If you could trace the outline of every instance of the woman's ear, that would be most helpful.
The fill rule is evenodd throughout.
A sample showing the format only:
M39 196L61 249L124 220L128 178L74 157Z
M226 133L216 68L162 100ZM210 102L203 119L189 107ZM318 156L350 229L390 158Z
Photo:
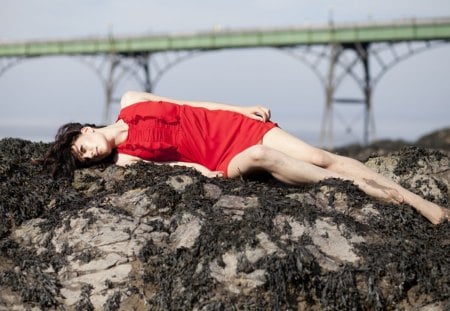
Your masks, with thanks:
M81 128L80 132L84 134L85 133L94 132L94 129L92 127L86 126L82 128Z

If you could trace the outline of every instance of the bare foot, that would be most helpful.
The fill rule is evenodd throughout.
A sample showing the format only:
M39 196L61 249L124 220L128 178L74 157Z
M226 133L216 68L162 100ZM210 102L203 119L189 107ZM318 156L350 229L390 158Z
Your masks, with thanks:
M444 208L442 208L443 214L438 223L439 224L445 223L446 222L450 222L450 209Z
M442 207L436 204L426 200L419 196L405 189L402 191L384 186L371 179L363 179L362 185L359 185L361 189L368 194L382 201L389 203L398 204L405 203L411 206L415 209L432 223L436 225L450 220L450 210Z
M445 221L450 221L450 210L446 208L441 207L431 202L427 201L428 205L429 206L424 206L420 207L426 209L418 209L419 212L424 216L432 223L435 225L441 224L447 222Z

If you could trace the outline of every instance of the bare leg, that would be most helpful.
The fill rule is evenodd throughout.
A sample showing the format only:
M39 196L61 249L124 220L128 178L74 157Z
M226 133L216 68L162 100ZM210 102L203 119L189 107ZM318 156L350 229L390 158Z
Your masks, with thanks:
M276 127L264 136L263 145L276 149L290 156L298 159L318 166L341 175L343 179L352 180L365 192L371 191L377 194L377 198L392 203L400 203L404 202L404 197L399 190L406 190L393 181L375 172L360 162L350 158L336 155L321 149L309 145L292 135Z
M307 183L314 183L327 178L343 178L339 174L322 168L301 160L296 159L272 148L260 145L255 145L235 156L231 161L228 167L228 177L232 178L251 174L260 171L267 171L277 179L285 183L296 185Z
M231 178L243 175L247 175L259 171L266 171L270 173L277 179L288 184L298 185L306 183L313 183L318 182L327 178L338 178L352 181L362 190L368 194L379 199L393 203L397 202L391 198L390 189L369 183L357 178L351 179L344 175L318 166L292 157L272 148L262 145L257 145L247 149L233 158L228 167L228 176Z
M407 190L388 178L375 172L360 162L350 158L336 155L309 145L278 128L274 128L265 135L262 144L269 148L246 151L235 157L230 164L228 173L230 177L246 173L250 173L254 170L260 169L269 171L274 177L286 183L295 184L319 181L329 177L334 177L352 181L364 192L381 200L393 203L408 203L434 224L438 224L448 218L449 211Z

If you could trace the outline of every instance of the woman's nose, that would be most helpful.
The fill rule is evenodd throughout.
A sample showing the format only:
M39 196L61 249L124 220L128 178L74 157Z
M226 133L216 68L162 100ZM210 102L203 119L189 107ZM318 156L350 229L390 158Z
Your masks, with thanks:
M85 158L88 159L92 159L94 156L94 151L92 150L89 151L85 153Z

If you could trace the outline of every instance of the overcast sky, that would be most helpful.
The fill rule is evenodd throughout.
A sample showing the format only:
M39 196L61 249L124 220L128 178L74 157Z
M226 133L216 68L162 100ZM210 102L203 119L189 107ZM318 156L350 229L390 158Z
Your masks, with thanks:
M331 19L336 23L380 22L400 19L450 17L450 0L342 0L338 1L272 0L146 0L76 0L0 0L0 42L45 39L65 39L88 36L137 35L160 33L177 33L223 29L283 27L326 24ZM274 120L284 128L312 144L318 144L325 98L323 88L319 80L307 66L275 49L226 50L203 53L180 63L168 71L155 87L154 92L160 95L183 99L218 101L242 105L261 104L271 108ZM0 76L0 93L2 112L0 116L0 137L19 137L36 141L50 141L61 124L71 121L101 123L105 98L101 82L92 70L73 58L64 57L30 59L18 63ZM387 72L376 86L373 96L374 113L377 138L385 138L413 140L436 129L450 126L450 89L447 84L450 79L450 44L428 50L399 63ZM335 108L336 116L334 124L336 145L362 139L362 107L345 107L341 105ZM348 78L336 94L347 97L361 97L359 89ZM120 86L120 90L141 88L135 82L129 81ZM0 59L0 66L5 66L7 61Z

